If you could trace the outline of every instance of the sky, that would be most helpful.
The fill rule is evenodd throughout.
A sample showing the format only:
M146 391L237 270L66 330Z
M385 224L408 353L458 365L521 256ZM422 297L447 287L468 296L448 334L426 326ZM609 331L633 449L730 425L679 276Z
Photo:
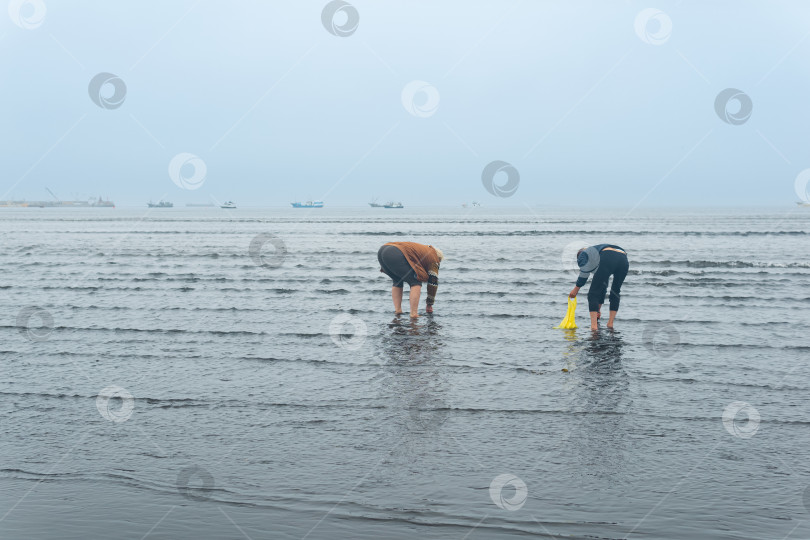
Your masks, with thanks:
M0 19L2 199L50 199L46 186L63 199L104 196L125 207L163 198L177 204L231 200L242 206L278 206L297 200L323 199L327 206L362 206L374 197L416 206L455 205L477 201L486 206L555 205L632 207L746 205L793 205L798 199L796 178L810 166L810 69L810 2L594 1L324 1L105 0L12 0Z

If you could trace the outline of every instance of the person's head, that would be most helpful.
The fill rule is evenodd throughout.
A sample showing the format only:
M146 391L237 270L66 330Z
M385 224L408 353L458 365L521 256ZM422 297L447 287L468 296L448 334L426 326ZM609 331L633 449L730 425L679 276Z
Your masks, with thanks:
M599 252L595 246L580 249L577 254L577 264L581 272L592 272L599 266L600 258Z
M442 251L438 248L434 246L431 246L434 250L439 258L439 262L443 262L444 260L444 255Z

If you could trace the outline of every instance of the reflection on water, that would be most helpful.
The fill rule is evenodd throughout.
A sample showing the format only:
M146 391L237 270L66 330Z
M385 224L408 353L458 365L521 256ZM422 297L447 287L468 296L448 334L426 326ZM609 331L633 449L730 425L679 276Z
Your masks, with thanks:
M589 334L587 338L577 340L573 331L565 336L568 343L563 354L569 367L566 389L570 399L570 410L579 413L572 416L570 428L564 440L564 454L580 462L580 471L588 471L587 475L615 479L622 476L625 470L624 454L628 444L626 420L629 407L629 379L622 362L625 344L619 331L603 331Z
M581 337L583 333L577 334L578 329L566 329L563 336L567 343L562 355L568 371L588 368L591 372L597 372L619 368L620 370L623 354L624 342L620 332L612 330L607 330L600 332L589 332L587 337Z
M592 333L590 338L586 340L586 345L585 349L586 357L591 363L603 366L612 366L621 364L622 356L622 351L624 344L621 333L613 330L607 330L600 332Z
M385 465L374 470L373 476L375 485L396 489L414 475L419 476L436 465L431 458L440 442L443 426L447 422L450 409L445 398L448 392L447 374L443 369L447 353L442 333L442 324L429 316L412 319L406 316L399 316L385 324L381 330L377 354L380 372L376 397L381 406L377 419L377 434L383 447L391 449L385 460Z
M442 336L439 332L442 326L438 319L431 315L424 315L418 318L412 318L404 314L393 317L395 318L387 326L396 334L402 334L402 329L407 329L410 335L437 336Z
M610 331L596 334L585 340L579 359L579 368L576 374L580 382L577 393L585 410L590 411L608 413L619 413L624 406L624 397L629 384L627 374L622 363L624 342L619 332Z
M442 336L442 324L430 316L414 319L399 315L388 324L380 340L380 362L384 375L379 388L378 397L385 405L387 423L394 429L393 437L417 440L429 433L437 432L446 420L449 408L444 398L447 393L447 377L442 368L445 364L444 342Z
M571 372L576 366L576 361L580 347L577 338L577 329L564 329L563 332L564 338L568 343L564 352L563 353L563 358L565 361L565 370Z

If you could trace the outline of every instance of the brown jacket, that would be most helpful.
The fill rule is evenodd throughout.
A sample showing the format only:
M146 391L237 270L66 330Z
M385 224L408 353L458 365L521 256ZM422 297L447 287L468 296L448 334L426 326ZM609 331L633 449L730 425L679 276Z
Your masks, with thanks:
M404 254L410 265L413 269L419 282L428 282L427 299L427 305L433 305L438 286L439 258L432 246L411 242L391 242L384 245L391 245L396 247Z

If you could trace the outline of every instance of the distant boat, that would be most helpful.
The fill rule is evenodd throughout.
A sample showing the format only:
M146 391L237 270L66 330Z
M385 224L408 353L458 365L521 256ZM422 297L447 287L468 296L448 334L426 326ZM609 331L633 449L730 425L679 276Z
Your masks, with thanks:
M304 203L300 202L295 202L291 203L293 208L323 208L324 204L323 201L308 201Z
M97 201L92 201L90 202L90 206L95 207L110 207L114 208L115 206L113 202L108 199L106 200L102 200L100 196Z
M372 207L377 208L383 207L385 205L377 203L377 199L376 198L367 204Z
M33 207L44 208L48 207L65 208L70 208L77 207L82 208L91 207L95 208L100 207L114 208L115 206L113 202L109 200L102 200L100 196L97 200L91 199L84 201L80 200L74 201L66 201L58 199L54 201L36 201L14 200L8 200L0 201L0 207Z
M803 207L810 207L810 202L798 201L796 204Z
M404 208L404 207L401 202L388 202L382 207L387 208L396 209L400 209Z
M230 201L227 201L221 205L220 204L220 208L227 209L235 209L237 208L234 202Z
M159 201L158 203L154 203L151 201L148 202L148 207L151 208L171 208L173 207L173 203L165 201Z

